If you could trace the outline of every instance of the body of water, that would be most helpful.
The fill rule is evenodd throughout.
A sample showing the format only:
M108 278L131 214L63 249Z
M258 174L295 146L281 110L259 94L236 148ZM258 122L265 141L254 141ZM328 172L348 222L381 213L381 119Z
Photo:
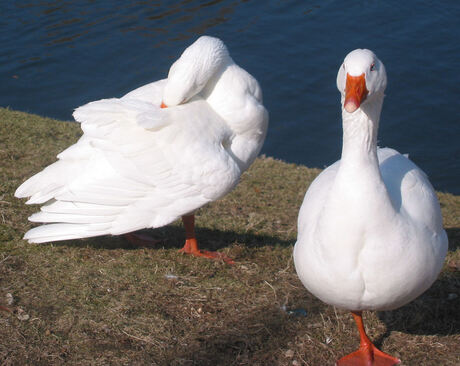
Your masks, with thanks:
M436 189L460 194L460 130L458 108L460 92L460 1L421 1L377 0L349 2L334 0L308 1L201 1L50 0L46 1L3 1L0 6L0 106L70 121L73 109L89 101L120 96L141 85L166 77L170 65L190 43L203 34L217 36L226 43L234 60L257 78L263 88L265 104L270 113L270 126L263 153L283 160L323 168L341 157L341 133L340 97L335 85L337 70L347 53L356 48L368 48L374 51L386 66L389 81L379 131L379 146L389 146L409 155L429 176Z

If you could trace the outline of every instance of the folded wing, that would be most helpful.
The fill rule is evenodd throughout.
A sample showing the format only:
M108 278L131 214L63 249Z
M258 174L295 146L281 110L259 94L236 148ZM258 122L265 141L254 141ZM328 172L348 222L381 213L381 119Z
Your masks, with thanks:
M131 93L120 99L108 99L90 103L77 109L74 114L75 119L80 122L84 133L79 141L58 155L59 160L31 178L21 185L16 192L16 197L30 197L28 203L44 204L39 212L30 217L30 221L48 223L28 231L25 238L32 242L43 242L95 236L107 234L121 234L143 228L163 226L211 201L223 196L235 186L242 173L226 147L233 134L225 123L210 107L206 101L199 99L174 108L160 109L156 100L149 102L146 97L134 99L135 95ZM147 130L142 126L148 118L157 124Z

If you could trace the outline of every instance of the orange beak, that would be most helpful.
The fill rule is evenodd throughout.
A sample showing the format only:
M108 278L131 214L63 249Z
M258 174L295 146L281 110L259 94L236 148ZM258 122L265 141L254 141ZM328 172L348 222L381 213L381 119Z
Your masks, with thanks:
M160 108L167 108L167 106L163 103L165 102L162 102Z
M351 113L357 110L365 99L369 93L366 87L365 76L364 72L361 76L351 76L347 73L346 85L345 90L345 98L344 107L347 112Z

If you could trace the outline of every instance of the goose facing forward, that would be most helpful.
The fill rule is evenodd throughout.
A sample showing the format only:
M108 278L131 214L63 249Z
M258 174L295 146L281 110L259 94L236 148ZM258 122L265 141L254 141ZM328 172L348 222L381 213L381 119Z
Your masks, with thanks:
M294 258L296 270L301 281L309 291L326 303L352 311L360 333L361 343L359 350L339 360L337 365L393 365L400 361L376 349L365 334L361 315L363 310L391 310L402 306L416 298L431 286L440 272L447 249L447 237L442 225L440 206L435 193L425 174L408 158L389 148L377 149L377 132L387 79L384 65L371 51L359 49L348 54L338 72L337 85L341 95L343 126L343 144L341 160L324 170L309 187L300 210L298 221L298 239L294 249Z
M31 242L38 243L111 234L116 235L129 233L140 229L161 227L182 216L186 232L186 242L182 251L197 256L230 259L220 254L199 250L195 236L193 212L207 203L219 199L235 187L241 175L252 163L262 147L268 125L268 114L262 103L262 93L258 83L251 75L234 63L224 43L217 38L202 36L186 49L181 56L171 67L167 78L141 87L120 98L106 99L89 103L75 110L73 118L80 123L84 133L78 142L59 154L57 161L23 183L16 191L16 197L30 197L27 204L42 204L41 210L28 219L34 222L46 223L27 232L24 238Z

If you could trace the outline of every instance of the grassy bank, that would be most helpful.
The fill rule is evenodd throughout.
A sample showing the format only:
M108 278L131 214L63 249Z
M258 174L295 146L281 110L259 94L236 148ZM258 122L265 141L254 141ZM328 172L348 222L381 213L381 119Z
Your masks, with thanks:
M152 232L161 242L156 249L133 249L123 238L107 237L68 241L42 245L29 245L20 238L32 226L26 219L36 209L13 197L14 189L27 178L55 160L56 154L78 139L80 126L0 108L0 303L5 309L0 312L0 364L5 365L151 365L332 365L336 359L358 347L358 336L350 314L326 305L307 292L296 277L291 255L296 236L297 213L307 187L320 171L261 157L243 177L236 190L219 202L214 202L197 213L197 235L204 249L220 249L235 258L235 266L181 255L176 251L184 244L182 228L179 222ZM402 359L402 365L458 365L460 361L458 347L460 340L460 277L460 197L439 192L445 224L450 240L450 251L442 273L433 287L417 300L397 311L365 314L370 337L385 351Z

